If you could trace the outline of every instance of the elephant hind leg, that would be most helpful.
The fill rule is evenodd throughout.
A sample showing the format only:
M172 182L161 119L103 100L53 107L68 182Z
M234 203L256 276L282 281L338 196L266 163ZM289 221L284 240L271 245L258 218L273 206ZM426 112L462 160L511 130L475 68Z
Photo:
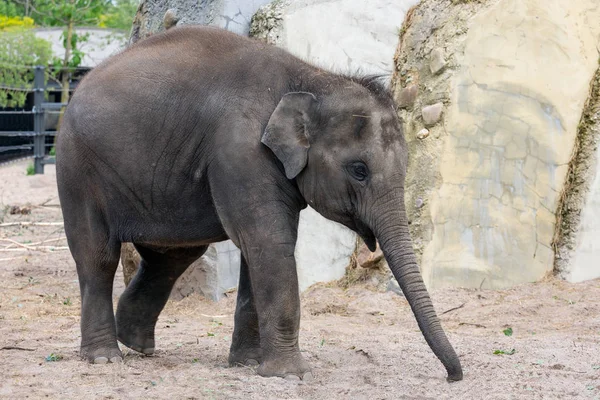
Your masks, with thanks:
M262 361L262 351L260 345L260 338L258 318L254 297L252 291L248 266L244 257L242 255L240 269L240 274L234 322L234 329L232 337L232 342L228 361L230 366L248 366L260 364Z
M129 348L147 355L154 353L155 344L154 333L157 320L168 299L172 289L176 281L194 261L203 255L208 246L203 246L192 248L171 249L163 252L136 245L137 249L141 256L140 267L119 300L116 317L117 333L118 340Z
M122 357L116 338L116 332L112 298L114 277L118 265L121 242L110 236L110 230L102 214L95 205L87 204L83 201L74 201L64 200L63 204L65 227L65 232L71 252L76 264L81 296L81 342L80 353L81 357L93 363L121 362Z

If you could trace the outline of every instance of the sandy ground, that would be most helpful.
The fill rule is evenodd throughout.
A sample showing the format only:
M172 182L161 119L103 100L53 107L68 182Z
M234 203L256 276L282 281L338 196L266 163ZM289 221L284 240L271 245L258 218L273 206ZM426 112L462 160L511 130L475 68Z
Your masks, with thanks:
M63 239L36 245L40 241L64 238L61 226L14 227L0 227L0 398L80 398L263 399L563 399L567 398L600 399L600 281L570 284L554 279L502 291L450 289L432 291L432 297L445 328L463 363L466 378L461 382L449 384L445 381L445 371L426 344L405 300L396 294L374 292L358 285L345 290L333 285L311 287L302 297L301 349L314 369L316 380L306 383L258 377L252 368L228 368L226 363L233 325L235 294L215 304L196 296L168 304L157 325L157 354L152 357L143 357L123 347L125 358L121 365L91 365L78 359L80 297L74 264L67 250L34 251L13 245L7 239L29 246L66 246ZM45 176L25 177L26 162L0 167L0 218L3 222L28 221L60 222L61 218L56 192L54 167L49 166ZM30 215L11 215L9 206L23 206L34 205ZM120 270L115 280L115 304L124 287ZM502 332L510 327L514 333L509 337ZM56 361L47 360L51 355L63 357ZM496 349L511 353L515 354L493 354Z

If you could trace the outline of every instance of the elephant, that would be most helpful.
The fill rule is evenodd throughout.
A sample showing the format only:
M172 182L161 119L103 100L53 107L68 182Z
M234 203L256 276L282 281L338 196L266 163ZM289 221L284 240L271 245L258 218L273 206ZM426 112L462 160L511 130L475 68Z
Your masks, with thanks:
M446 369L449 382L463 379L461 363L441 326L420 273L412 246L404 202L404 182L408 159L406 142L390 91L376 77L338 74L313 66L276 47L213 27L176 27L140 41L95 67L79 84L65 112L56 145L57 180L68 245L76 265L81 294L81 357L93 363L119 362L123 358L117 341L139 353L153 354L155 325L177 278L215 242L231 239L241 250L241 264L229 365L257 365L258 375L312 379L312 370L299 351L300 300L294 252L297 238L300 211L309 205L322 215L355 231L373 252L377 241L413 312L426 341ZM140 268L119 299L116 315L112 307L112 288L122 242L133 243L141 256Z

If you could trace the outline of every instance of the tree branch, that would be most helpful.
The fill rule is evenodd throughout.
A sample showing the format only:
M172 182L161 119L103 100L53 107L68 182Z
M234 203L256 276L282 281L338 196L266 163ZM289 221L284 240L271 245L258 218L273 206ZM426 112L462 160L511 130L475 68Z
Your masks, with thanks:
M57 17L51 13L42 12L40 11L35 7L34 8L33 2L30 2L28 6L32 11L39 15L52 18L64 23L66 23L66 21L62 19ZM26 1L20 0L13 0L16 2L24 6L27 6ZM56 7L56 2L55 4L52 0L53 5Z

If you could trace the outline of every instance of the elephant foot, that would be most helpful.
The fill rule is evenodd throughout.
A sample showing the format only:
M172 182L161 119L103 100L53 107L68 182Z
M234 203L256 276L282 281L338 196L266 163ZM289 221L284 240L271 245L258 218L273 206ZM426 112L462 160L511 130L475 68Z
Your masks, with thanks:
M153 354L155 350L154 329L154 323L150 326L143 325L135 322L131 322L125 317L124 313L117 312L117 339L124 345L140 353L147 355Z
M256 348L232 349L231 348L228 360L230 367L239 366L256 366L260 364L262 360L262 351L260 347Z
M92 349L82 346L80 350L80 355L82 359L86 360L91 363L96 364L119 363L123 360L121 351L118 346L114 347L103 347Z
M145 355L152 355L155 350L155 344L153 332L149 334L143 329L130 328L117 329L117 339L125 346Z
M295 380L310 381L314 379L310 366L308 364L299 353L298 353L291 357L281 358L275 358L263 361L263 363L258 367L257 372L260 375L264 377L281 377L287 380Z

